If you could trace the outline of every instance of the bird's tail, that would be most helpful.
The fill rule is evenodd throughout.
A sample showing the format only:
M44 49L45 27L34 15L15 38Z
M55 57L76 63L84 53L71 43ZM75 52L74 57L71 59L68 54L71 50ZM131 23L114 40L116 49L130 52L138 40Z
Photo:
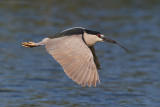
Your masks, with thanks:
M21 42L22 46L30 48L39 46L44 45L46 44L49 38L44 38L43 40L37 43L33 42Z

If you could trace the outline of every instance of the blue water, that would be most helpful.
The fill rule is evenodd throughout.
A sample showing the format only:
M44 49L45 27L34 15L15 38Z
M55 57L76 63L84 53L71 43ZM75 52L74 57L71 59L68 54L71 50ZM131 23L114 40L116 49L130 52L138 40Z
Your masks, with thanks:
M41 0L37 1L13 0L12 1L6 0L1 0L0 3L0 103L1 107L58 107L69 106L78 107L76 106L97 107L156 107L160 107L160 45L160 16L159 12L160 8L160 0L138 0L132 1L122 0L108 1L104 0L98 1L84 0L86 1L71 0L73 1L56 0L52 1L48 0L43 1ZM96 88L82 87L74 82L66 76L61 67L46 51L44 47L39 47L30 49L22 47L21 46L20 42L27 41L33 41L37 42L50 35L75 26L79 26L99 31L122 44L130 50L128 54L122 49L114 44L104 43L97 43L95 47L97 55L98 55L102 68L99 72L101 83Z

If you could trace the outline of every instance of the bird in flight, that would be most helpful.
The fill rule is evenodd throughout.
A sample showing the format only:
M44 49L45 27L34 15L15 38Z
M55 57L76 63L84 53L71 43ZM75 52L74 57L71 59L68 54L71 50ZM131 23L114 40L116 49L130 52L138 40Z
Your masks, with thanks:
M127 51L127 49L115 41L105 36L99 32L91 30L86 29L81 27L75 27L63 31L59 33L48 37L37 43L33 42L22 42L22 46L31 48L34 47L45 45L47 52L52 55L55 60L62 66L64 71L68 76L70 78L78 84L81 84L82 88L86 86L86 83L90 88L92 84L95 88L96 87L96 83L100 83L100 81L98 73L98 69L101 69L101 67L98 59L95 52L94 46L96 43L97 42L103 42L103 41L112 43L117 44L125 50Z

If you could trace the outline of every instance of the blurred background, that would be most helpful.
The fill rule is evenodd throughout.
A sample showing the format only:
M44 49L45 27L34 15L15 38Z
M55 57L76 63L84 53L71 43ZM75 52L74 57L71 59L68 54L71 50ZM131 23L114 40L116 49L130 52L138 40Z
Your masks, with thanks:
M106 106L113 107L119 106L126 107L156 107L160 106L160 28L160 0L94 0L49 0L0 0L0 101L1 107L51 107L55 106L59 107L68 106L106 107ZM60 65L46 52L44 47L33 48L31 49L21 47L20 42L29 41L37 42L50 35L54 34L71 27L75 27L79 26L98 31L122 44L130 50L130 53L126 53L123 49L113 44L105 43L97 43L95 47L97 55L98 55L102 68L99 72L101 84L96 87L89 88L87 87L83 88L75 83L65 75Z

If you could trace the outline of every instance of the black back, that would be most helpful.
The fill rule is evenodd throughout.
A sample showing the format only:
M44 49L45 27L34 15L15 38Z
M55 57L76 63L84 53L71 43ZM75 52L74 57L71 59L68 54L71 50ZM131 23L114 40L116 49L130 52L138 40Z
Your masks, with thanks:
M83 34L85 32L89 34L94 34L95 35L100 34L100 32L89 30L88 30L84 28L76 27L78 28L73 28L66 30L54 35L49 36L49 38L56 38L66 36L70 36L74 35Z

